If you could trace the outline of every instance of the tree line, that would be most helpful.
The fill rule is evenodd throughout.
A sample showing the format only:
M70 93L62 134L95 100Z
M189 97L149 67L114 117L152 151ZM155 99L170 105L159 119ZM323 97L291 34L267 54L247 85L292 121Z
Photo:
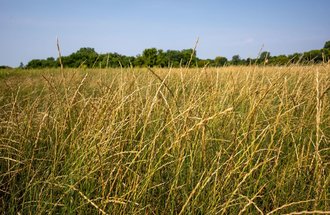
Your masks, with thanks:
M262 65L278 65L299 64L306 64L326 62L330 59L330 41L327 41L322 49L309 51L302 53L296 53L289 55L284 55L272 56L270 52L266 51L261 52L259 56L255 59L251 58L242 59L239 55L234 55L230 60L222 56L218 56L214 59L201 59L196 56L196 51L192 49L174 50L169 50L165 51L161 49L151 48L146 49L140 54L136 56L127 56L116 53L99 54L92 48L81 48L76 52L61 58L62 64L67 68L105 68L128 67L175 67L202 67L206 66L217 67L228 65L249 65L253 64ZM26 66L21 65L20 67L29 69L42 68L55 68L60 67L59 59L50 57L46 59L34 59L28 62Z

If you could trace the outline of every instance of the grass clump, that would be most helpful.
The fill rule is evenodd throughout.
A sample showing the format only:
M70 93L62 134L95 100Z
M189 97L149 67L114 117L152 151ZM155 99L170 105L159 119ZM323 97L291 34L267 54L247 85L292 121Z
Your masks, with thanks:
M145 69L77 70L29 70L19 75L0 75L0 197L1 213L42 214L46 213L81 214L238 214L330 213L329 175L330 153L329 143L330 133L330 65L316 66L266 67L235 67L192 69L157 69L150 71Z

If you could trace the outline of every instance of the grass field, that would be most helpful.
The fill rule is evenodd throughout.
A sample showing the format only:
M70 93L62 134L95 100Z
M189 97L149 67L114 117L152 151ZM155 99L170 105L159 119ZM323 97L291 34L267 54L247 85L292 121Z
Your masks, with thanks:
M153 72L146 69L72 70L0 70L0 211L5 214L307 214L330 213L330 65L313 66L265 67L232 67L193 69L154 69Z

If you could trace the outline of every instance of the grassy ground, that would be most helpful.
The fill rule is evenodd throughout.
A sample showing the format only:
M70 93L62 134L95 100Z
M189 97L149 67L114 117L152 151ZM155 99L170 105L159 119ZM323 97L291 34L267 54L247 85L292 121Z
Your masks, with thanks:
M191 69L155 69L153 73L145 69L76 70L61 70L0 71L0 212L8 214L204 214L275 214L330 213L330 65L315 66L267 67L238 67Z

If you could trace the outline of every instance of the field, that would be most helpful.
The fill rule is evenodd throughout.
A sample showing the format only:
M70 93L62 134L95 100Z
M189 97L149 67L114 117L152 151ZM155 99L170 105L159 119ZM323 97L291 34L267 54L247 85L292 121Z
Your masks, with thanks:
M149 69L129 68L117 69L11 70L0 70L0 213L7 214L307 214L330 213L330 64L309 66L266 67L258 66L187 69Z

